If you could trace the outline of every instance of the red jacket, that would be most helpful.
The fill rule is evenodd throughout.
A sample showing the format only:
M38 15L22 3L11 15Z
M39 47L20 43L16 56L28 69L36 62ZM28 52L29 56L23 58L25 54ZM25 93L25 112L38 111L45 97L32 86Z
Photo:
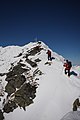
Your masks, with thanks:
M51 51L49 49L47 53L50 57L51 55Z
M64 63L64 65L62 66L64 66L66 70L70 70L71 66L70 68L68 63Z

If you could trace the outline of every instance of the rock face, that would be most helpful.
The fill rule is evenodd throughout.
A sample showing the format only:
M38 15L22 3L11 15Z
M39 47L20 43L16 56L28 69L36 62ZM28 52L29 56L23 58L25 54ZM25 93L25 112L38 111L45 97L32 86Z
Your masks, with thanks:
M15 98L14 99L15 103L16 103L25 110L26 110L25 107L28 106L33 103L33 99L37 96L35 95L36 91L36 86L33 86L29 84L31 83L27 83L23 85L15 94Z
M36 91L36 86L35 85L33 86L29 84L31 83L25 83L21 88L14 93L11 97L13 97L13 99L12 100L8 100L8 101L4 106L3 110L5 111L3 112L10 113L8 112L13 112L13 110L17 108L19 105L19 107L24 109L25 110L27 109L24 107L28 106L33 103L33 99L37 96L35 95Z
M8 82L5 88L5 92L6 92L9 94L7 95L9 100L6 104L5 102L4 109L3 107L4 112L8 113L11 112L19 106L20 108L22 107L25 111L26 109L25 107L33 103L33 99L37 96L35 95L37 86L34 84L33 85L28 82L27 84L26 82L27 80L23 74L23 73L27 72L26 73L30 70L22 68L22 66L24 66L23 64L19 63L17 63L19 64L14 67L13 68L10 72L5 75L7 75L6 80ZM32 80L32 76L30 79Z
M28 69L25 69L21 67L23 65L21 63L17 63L19 64L14 67L13 68L9 73L7 73L6 81L8 82L5 88L5 92L9 93L7 94L10 95L16 91L16 88L20 88L20 87L26 80L25 76L22 75L23 73L28 71Z
M18 107L23 108L25 110L26 110L26 106L28 106L33 103L34 103L33 100L36 96L36 90L38 86L37 82L35 81L38 80L35 75L42 75L42 73L37 66L37 63L41 61L39 58L34 60L33 62L32 60L27 57L32 56L34 56L36 54L40 54L40 52L43 48L42 49L39 45L42 43L38 43L40 44L36 46L27 51L28 52L24 55L21 53L15 57L14 55L14 57L15 59L21 57L23 58L18 61L20 62L17 62L17 65L14 65L14 63L11 63L11 68L10 68L8 73L0 73L0 76L2 76L6 75L5 81L7 81L7 83L5 87L5 91L7 94L6 98L3 101L3 107L2 112L0 109L0 120L3 120L4 119L3 114L3 112L7 113L12 112ZM35 69L31 75L30 71L32 68L36 68ZM29 64L30 66L26 65ZM25 61L22 60L25 59Z

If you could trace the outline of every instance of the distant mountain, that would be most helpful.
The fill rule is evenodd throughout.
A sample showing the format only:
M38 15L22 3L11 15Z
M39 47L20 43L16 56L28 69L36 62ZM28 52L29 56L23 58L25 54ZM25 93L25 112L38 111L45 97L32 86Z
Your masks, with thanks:
M64 58L60 55L53 51L46 45L41 41L37 41L39 42L32 42L26 45L21 47L19 46L12 46L0 47L0 120L4 120L2 119L5 118L5 120L68 120L67 118L71 118L70 120L74 120L74 117L64 117L66 114L71 113L71 116L74 116L75 112L73 112L73 104L76 99L80 96L80 89L79 66L75 67L73 66L71 70L71 74L70 78L66 75L64 73L64 68L63 66L64 62ZM47 54L46 54L48 49L50 49L52 53L52 61L48 61ZM79 113L80 115L79 109L78 107L78 110L76 114L78 113L78 117L75 119L80 120Z

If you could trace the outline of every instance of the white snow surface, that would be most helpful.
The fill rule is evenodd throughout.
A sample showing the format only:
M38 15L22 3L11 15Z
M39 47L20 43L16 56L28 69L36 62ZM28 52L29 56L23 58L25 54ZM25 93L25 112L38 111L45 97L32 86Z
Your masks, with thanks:
M8 114L6 113L4 113L5 120L76 120L80 120L80 111L73 112L72 109L72 105L75 99L80 96L80 78L79 78L72 74L70 77L70 78L66 75L64 73L63 63L64 59L62 56L52 51L52 57L54 57L56 58L52 60L51 65L45 65L45 64L47 61L47 56L46 52L48 48L43 42L41 45L41 47L45 48L41 51L41 54L37 54L34 56L30 56L30 60L31 58L33 61L38 58L42 60L38 64L38 68L44 73L40 76L38 76L39 80L37 81L39 85L37 89L36 96L34 100L34 101L35 102L27 107L25 112L24 110L19 108L19 107L12 112ZM2 48L1 46L0 51L0 73L7 73L9 70L11 66L11 63L13 63L16 65L19 60L24 58L21 57L26 54L25 53L33 47L37 45L37 43L30 43L22 47L18 46L10 46ZM5 76L1 77L0 78L1 80L2 78L2 82L0 84L4 87L6 83L5 79ZM77 74L80 74L78 70L73 67L72 67L71 71L76 71ZM23 52L23 55L19 57L16 57L22 52ZM34 70L31 66L31 70L34 71L35 67ZM0 110L2 107L0 102L0 104ZM75 118L76 115L76 119Z

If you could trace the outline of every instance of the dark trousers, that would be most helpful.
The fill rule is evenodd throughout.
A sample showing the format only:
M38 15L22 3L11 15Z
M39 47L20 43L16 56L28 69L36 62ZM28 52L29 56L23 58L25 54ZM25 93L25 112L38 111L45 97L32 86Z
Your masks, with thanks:
M65 74L69 73L68 74L69 77L70 75L70 69L66 69L65 67Z
M50 58L52 57L48 55L48 60L53 60Z

